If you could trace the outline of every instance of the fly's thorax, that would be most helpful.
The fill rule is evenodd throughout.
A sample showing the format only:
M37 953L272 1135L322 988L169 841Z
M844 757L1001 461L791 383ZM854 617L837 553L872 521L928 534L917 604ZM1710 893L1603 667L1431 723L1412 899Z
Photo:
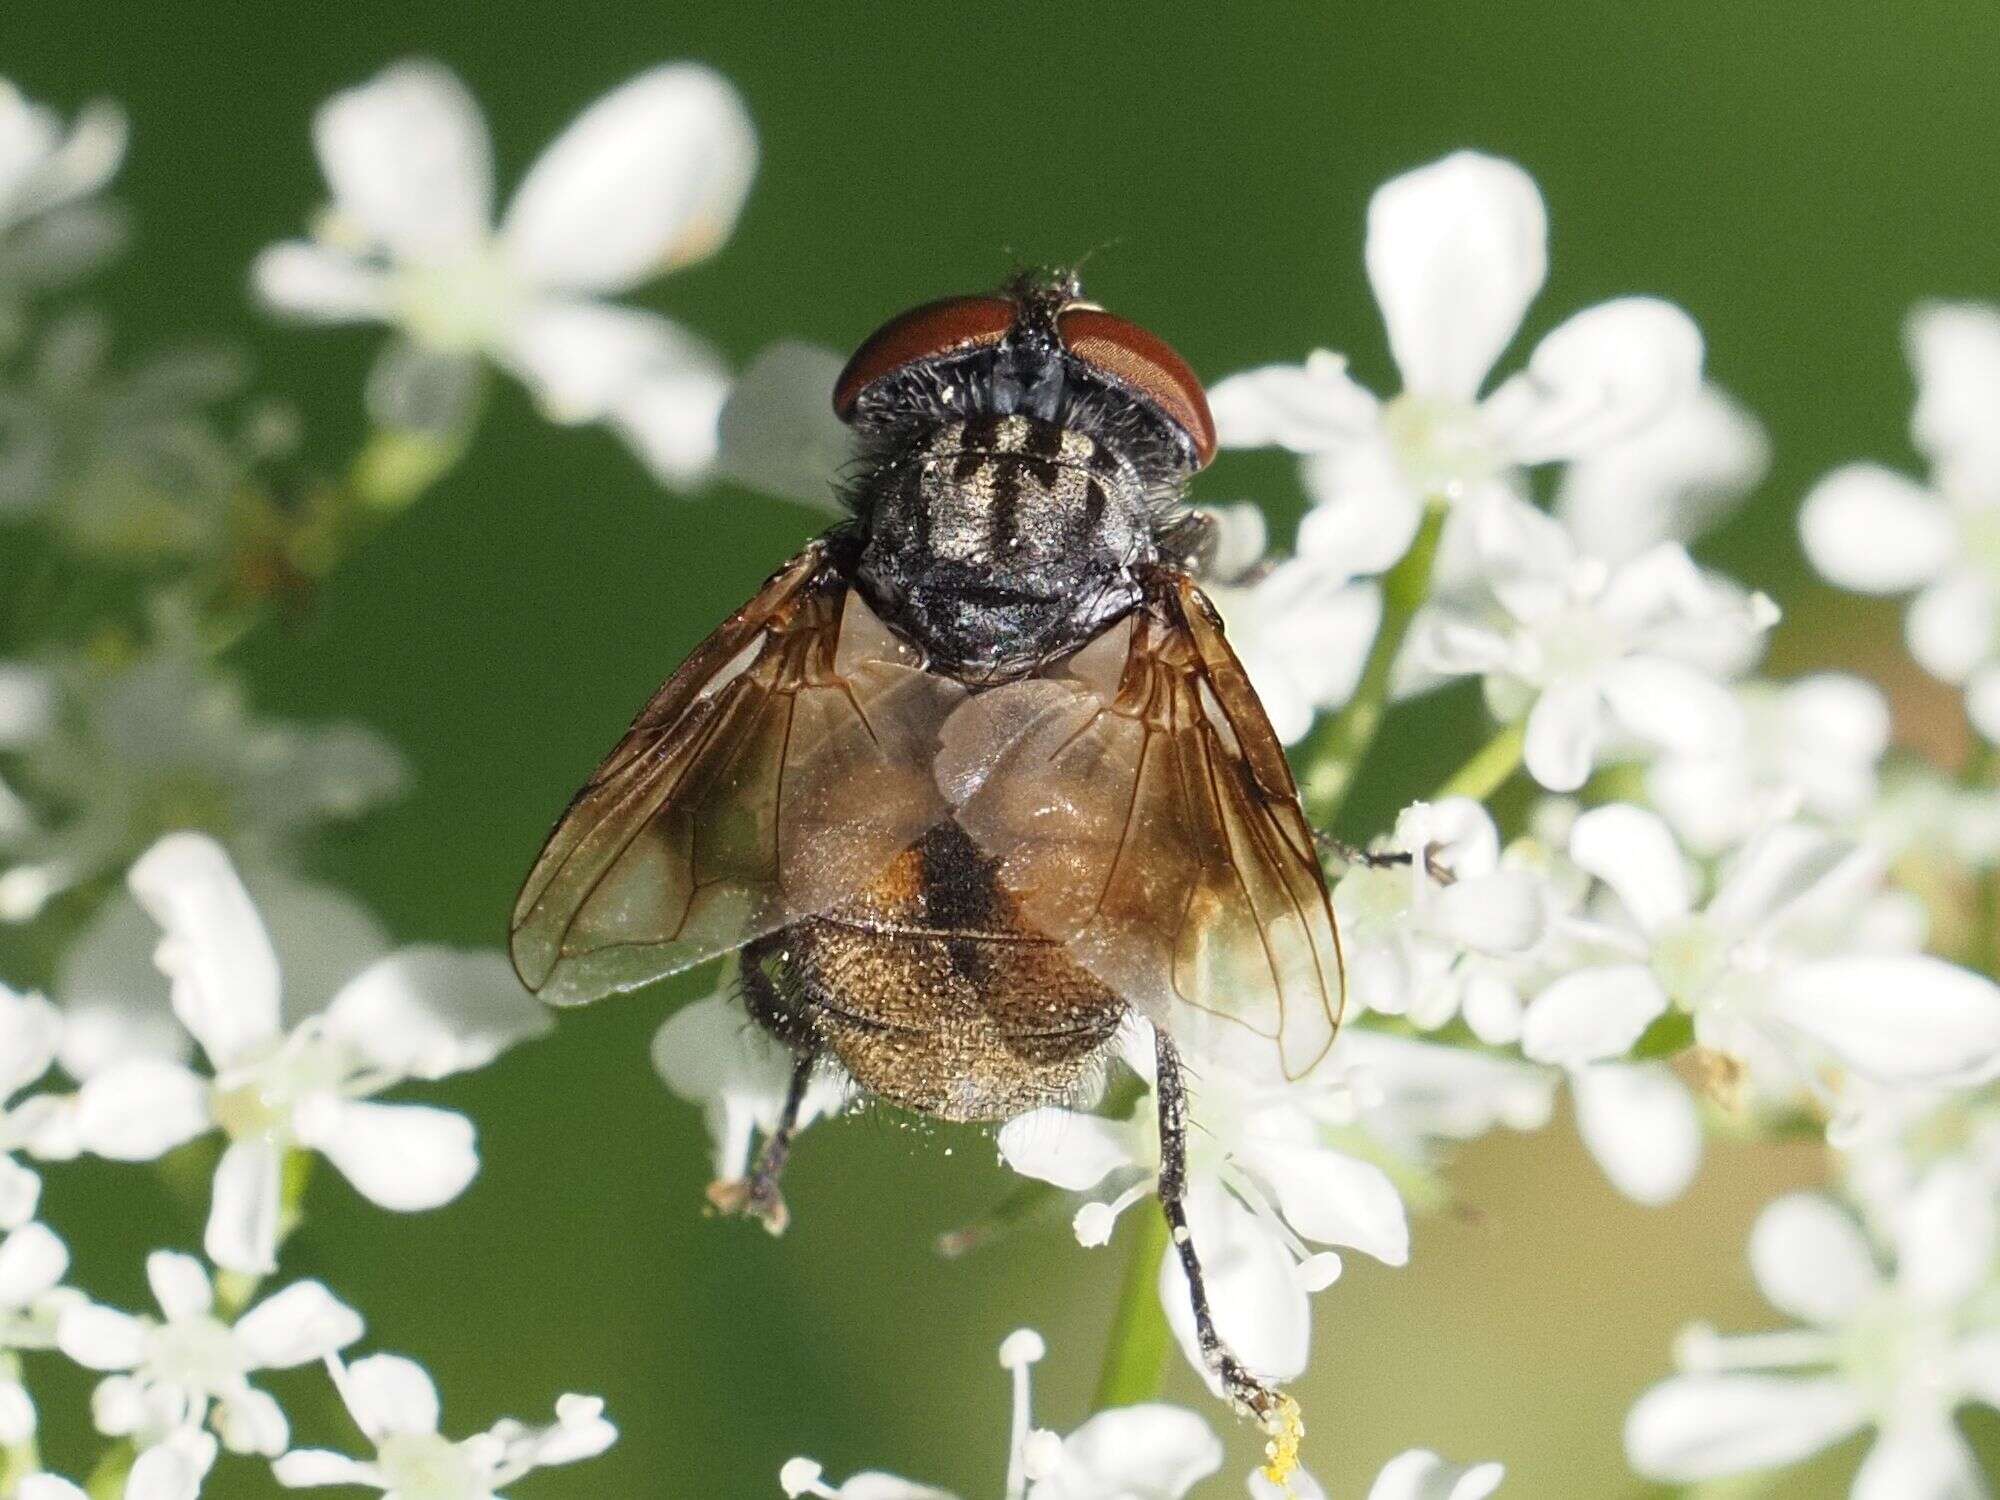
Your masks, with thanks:
M1025 415L943 423L918 436L877 471L862 500L866 540L857 581L881 616L915 642L938 666L984 677L1003 676L1076 648L1135 605L1140 597L1139 571L1154 555L1150 515L1139 476L1112 449L1083 432Z

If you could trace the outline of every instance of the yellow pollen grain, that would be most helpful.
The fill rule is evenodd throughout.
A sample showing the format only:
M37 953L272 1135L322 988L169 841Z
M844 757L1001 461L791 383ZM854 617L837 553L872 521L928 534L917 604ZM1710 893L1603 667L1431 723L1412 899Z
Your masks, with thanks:
M1298 1457L1304 1431L1301 1408L1295 1398L1282 1394L1273 1410L1263 1418L1262 1424L1270 1439L1265 1446L1266 1462L1261 1471L1268 1480L1279 1487L1288 1500L1295 1496L1288 1480L1298 1467Z

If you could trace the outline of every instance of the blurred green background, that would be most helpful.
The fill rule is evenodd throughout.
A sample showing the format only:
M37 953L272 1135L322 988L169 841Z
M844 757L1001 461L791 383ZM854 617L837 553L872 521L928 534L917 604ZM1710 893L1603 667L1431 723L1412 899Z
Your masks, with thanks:
M1909 464L1899 320L1918 297L2000 293L2000 6L1848 0L1281 5L652 5L623 0L475 7L369 0L317 5L16 0L0 9L0 72L64 109L103 93L129 106L136 138L120 192L137 214L137 252L93 289L131 354L218 335L253 350L262 387L302 407L312 457L336 469L361 435L359 387L377 332L309 332L262 322L243 295L251 253L300 228L322 194L307 131L317 101L403 54L431 54L458 68L490 112L506 184L589 99L656 60L703 58L742 88L762 133L763 175L727 251L646 294L741 359L781 334L847 346L905 303L994 282L1021 256L1061 259L1109 241L1090 266L1092 294L1168 336L1210 377L1323 344L1351 351L1364 380L1389 376L1360 261L1364 202L1384 177L1465 144L1516 156L1551 202L1553 272L1528 334L1605 295L1650 290L1684 302L1708 333L1711 370L1770 423L1778 457L1765 491L1704 550L1790 607L1776 653L1786 669L1842 658L1888 673L1894 614L1811 593L1789 528L1796 497L1827 466L1861 454ZM563 1019L554 1038L435 1092L480 1122L485 1168L462 1202L420 1218L379 1213L322 1173L287 1270L322 1275L368 1314L371 1346L415 1353L439 1376L452 1430L543 1412L561 1388L603 1392L625 1437L606 1459L522 1484L542 1496L764 1496L785 1457L810 1452L836 1476L877 1464L979 1497L999 1492L1006 1406L994 1345L1024 1322L1050 1335L1037 1415L1065 1429L1085 1414L1122 1258L1048 1230L947 1266L928 1247L1006 1190L987 1136L862 1116L807 1135L788 1183L796 1226L782 1242L698 1215L708 1153L697 1113L663 1094L644 1055L660 1016L710 985L705 973ZM317 870L365 896L402 938L497 944L514 887L553 814L653 684L821 520L752 495L662 496L609 435L549 428L510 387L464 467L336 576L305 619L264 630L235 655L269 712L371 721L411 755L415 794L326 845ZM1618 1449L1622 1414L1691 1316L1741 1328L1765 1322L1740 1254L1756 1205L1816 1169L1810 1154L1722 1147L1683 1204L1651 1213L1616 1200L1562 1124L1542 1137L1488 1140L1460 1165L1468 1215L1418 1224L1413 1266L1393 1273L1360 1260L1318 1303L1307 1460L1343 1498L1406 1444L1505 1460L1524 1500L1637 1496ZM78 1248L87 1283L138 1299L143 1249L198 1241L199 1221L140 1170L81 1166L51 1184L48 1214ZM1355 821L1363 833L1471 748L1466 700L1445 697L1386 743ZM1300 502L1287 462L1228 456L1199 493L1262 499L1285 528ZM304 1377L283 1383L306 1440L349 1440L340 1416ZM1833 1494L1852 1448L1783 1493ZM1214 1494L1240 1493L1243 1432ZM212 1494L270 1493L239 1467ZM1170 1394L1200 1403L1194 1380L1177 1368Z

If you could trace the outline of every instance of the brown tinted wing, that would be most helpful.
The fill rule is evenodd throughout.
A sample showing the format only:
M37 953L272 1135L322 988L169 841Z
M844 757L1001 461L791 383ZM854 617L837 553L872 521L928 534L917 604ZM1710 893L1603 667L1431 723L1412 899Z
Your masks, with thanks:
M883 627L817 543L773 577L753 600L715 632L662 687L562 816L523 886L513 914L512 954L523 981L551 1002L576 1003L636 987L831 906L863 885L947 811L930 770L940 725L965 690L918 668L914 654Z
M1288 1077L1306 1073L1330 1047L1345 994L1340 949L1316 848L1281 747L1207 600L1184 574L1163 572L1140 610L1050 676L981 693L956 710L945 729L937 776L963 828L1000 863L1000 877L1032 924L1066 943L1081 965L1157 1022L1185 1026L1200 1012L1270 1041Z

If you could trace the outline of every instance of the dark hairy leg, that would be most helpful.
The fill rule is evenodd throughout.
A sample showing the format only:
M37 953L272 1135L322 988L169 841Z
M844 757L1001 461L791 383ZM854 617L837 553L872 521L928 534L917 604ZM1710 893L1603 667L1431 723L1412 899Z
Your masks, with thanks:
M743 1215L757 1219L772 1236L783 1234L790 1217L780 1191L780 1183L815 1062L810 1053L799 1053L796 1059L777 1127L763 1141L748 1178L714 1182L707 1191L708 1201L717 1212L727 1215Z
M1204 1362L1220 1381L1227 1397L1256 1418L1272 1440L1266 1450L1274 1469L1290 1470L1302 1429L1296 1402L1277 1387L1253 1375L1223 1341L1215 1328L1203 1274L1187 1224L1184 1202L1187 1184L1186 1138L1188 1113L1185 1070L1178 1050L1164 1027L1155 1025L1157 1096L1161 1145L1158 1196L1169 1227L1172 1242L1186 1276L1199 1348Z

